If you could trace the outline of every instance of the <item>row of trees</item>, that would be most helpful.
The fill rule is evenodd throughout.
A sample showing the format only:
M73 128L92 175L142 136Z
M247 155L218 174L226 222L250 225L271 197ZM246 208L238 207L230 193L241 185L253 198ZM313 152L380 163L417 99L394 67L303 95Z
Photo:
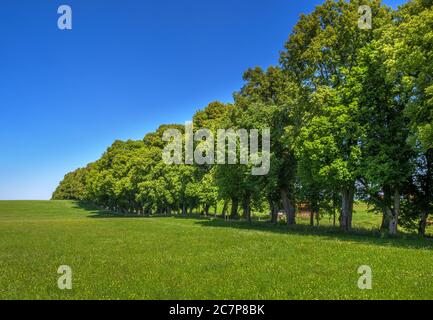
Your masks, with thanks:
M142 141L116 141L98 161L66 175L53 195L53 199L72 199L89 200L112 210L142 213L187 213L199 207L206 213L220 202L225 216L230 205L230 216L236 218L240 207L245 218L251 221L251 207L270 211L273 223L279 210L285 210L288 224L295 224L297 203L307 203L313 216L325 213L338 214L340 227L347 232L351 229L354 199L361 199L382 214L382 228L395 235L399 223L424 235L429 215L433 210L433 0L413 0L395 11L381 4L379 0L336 1L328 0L310 14L301 16L280 54L280 64L265 70L255 68L247 70L244 75L245 85L234 95L234 104L214 102L193 116L194 129L207 128L215 133L218 128L271 128L271 170L266 176L251 176L250 165L167 165L162 161L163 133L167 128L185 129L179 125L163 125L156 132L147 134ZM368 5L372 11L372 29L362 30L358 28L360 5Z

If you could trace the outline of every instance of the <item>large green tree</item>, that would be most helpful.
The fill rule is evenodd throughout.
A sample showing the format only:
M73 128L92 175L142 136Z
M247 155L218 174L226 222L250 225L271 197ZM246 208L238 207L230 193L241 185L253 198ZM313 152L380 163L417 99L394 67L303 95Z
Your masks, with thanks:
M419 233L424 235L428 217L433 211L433 70L433 0L414 0L401 7L397 13L393 24L383 36L380 43L388 73L388 80L394 83L396 88L399 92L400 99L406 102L404 111L410 122L411 135L409 141L417 155L417 167L410 183L408 198L409 208L412 214L419 217ZM406 217L411 216L406 213Z
M359 142L362 132L359 120L359 98L362 88L357 79L360 50L373 40L375 36L374 30L361 30L358 26L359 15L358 10L361 5L369 4L373 14L373 29L378 27L387 20L389 10L383 7L379 1L334 1L328 0L322 5L317 7L311 14L302 16L291 34L281 55L281 62L284 68L298 83L301 89L305 110L304 121L301 132L300 152L308 154L315 177L321 181L325 180L335 190L339 189L342 200L340 223L342 230L351 230L354 195L361 153Z
M278 67L271 67L264 71L260 68L248 69L243 76L246 83L240 91L235 94L236 105L239 110L239 122L241 127L262 129L270 128L271 138L270 171L267 175L256 178L255 184L262 185L274 215L279 205L280 199L286 214L288 224L295 224L296 204L295 184L296 180L296 160L292 141L298 130L299 119L297 105L297 85Z

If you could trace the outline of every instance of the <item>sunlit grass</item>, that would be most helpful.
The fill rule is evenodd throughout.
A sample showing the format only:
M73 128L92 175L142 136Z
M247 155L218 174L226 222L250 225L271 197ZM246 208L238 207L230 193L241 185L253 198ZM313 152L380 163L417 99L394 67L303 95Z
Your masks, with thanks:
M408 237L388 238L376 233L346 235L326 226L326 218L322 219L320 228L312 228L301 224L289 229L285 226L272 226L265 222L256 222L251 226L244 222L226 222L220 220L172 217L134 218L108 217L96 210L86 209L71 201L14 202L2 201L0 207L0 298L5 299L177 299L352 299L392 298L433 299L433 243L427 240ZM57 289L57 267L68 264L73 270L73 291L64 291ZM354 225L369 229L379 223L381 217L367 212L360 206L354 217ZM359 290L357 286L359 265L370 265L373 270L373 290Z

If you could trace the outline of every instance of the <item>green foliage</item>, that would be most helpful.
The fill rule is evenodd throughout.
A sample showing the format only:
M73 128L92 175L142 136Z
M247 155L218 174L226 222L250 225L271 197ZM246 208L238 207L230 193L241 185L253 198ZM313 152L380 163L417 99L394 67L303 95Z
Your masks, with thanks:
M263 70L257 67L248 69L243 76L245 83L234 95L234 104L212 102L193 116L194 131L206 127L216 136L218 129L271 129L270 172L264 176L251 176L252 163L239 164L167 165L162 160L162 151L166 144L162 136L166 129L177 129L186 141L184 127L176 124L161 125L155 132L149 133L140 141L117 141L94 163L66 175L53 195L53 199L85 199L112 211L137 214L202 212L206 214L219 203L231 204L233 218L238 217L238 205L242 206L244 217L250 220L252 207L261 215L272 213L271 218L275 223L276 212L284 209L288 224L294 224L297 204L307 205L318 218L329 212L335 218L338 211L340 225L345 232L351 230L354 199L364 199L376 213L382 213L383 227L396 234L399 220L403 227L414 229L418 223L418 233L424 234L429 217L433 212L433 41L433 13L431 0L413 0L395 11L381 4L380 0L327 0L310 14L302 15L290 35L280 56L280 65ZM372 10L373 29L367 30L358 28L359 5L368 5ZM203 142L194 141L194 147L201 146Z
M86 168L80 168L76 170L65 175L64 179L60 183L54 192L52 196L52 200L86 200L86 177L90 169L91 165Z

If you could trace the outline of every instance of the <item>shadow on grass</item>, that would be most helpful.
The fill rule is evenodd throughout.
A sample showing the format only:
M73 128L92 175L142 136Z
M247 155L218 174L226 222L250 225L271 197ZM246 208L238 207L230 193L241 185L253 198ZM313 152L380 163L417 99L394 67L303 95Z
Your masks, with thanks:
M288 226L284 224L278 224L274 225L269 222L261 221L254 221L250 224L245 221L225 221L221 219L206 219L208 220L197 221L196 224L206 227L221 228L229 228L241 230L249 230L267 233L273 233L298 235L315 236L319 238L325 238L329 240L336 240L363 243L382 246L389 246L405 248L416 248L433 249L433 239L429 238L422 238L416 235L408 234L400 234L396 236L391 236L387 234L377 231L359 228L355 228L349 233L342 232L339 228L328 226L320 226L298 225Z
M127 213L113 212L99 207L91 203L83 201L76 201L74 208L75 208L87 211L89 218L105 218L103 219L112 218L171 218L173 217L181 219L207 219L202 215L196 213L184 215L176 214L154 214L150 215L146 214L138 215L134 213Z
M78 202L76 207L89 212L88 217L98 219L121 218L149 218L153 219L160 218L191 219L195 220L195 224L203 227L218 228L227 228L268 233L287 234L314 236L327 239L362 243L381 246L388 246L404 248L416 248L433 249L433 238L422 238L416 235L408 234L400 234L396 236L391 236L378 231L359 228L355 228L349 233L342 232L339 228L328 226L320 226L298 225L288 226L284 224L272 224L267 221L253 221L251 224L246 221L240 220L230 220L226 221L220 217L216 218L212 216L205 216L197 214L177 215L179 214L165 215L144 215L117 213L108 211L87 202Z

